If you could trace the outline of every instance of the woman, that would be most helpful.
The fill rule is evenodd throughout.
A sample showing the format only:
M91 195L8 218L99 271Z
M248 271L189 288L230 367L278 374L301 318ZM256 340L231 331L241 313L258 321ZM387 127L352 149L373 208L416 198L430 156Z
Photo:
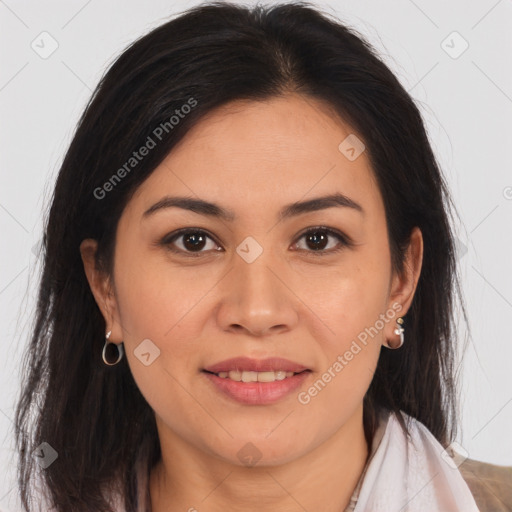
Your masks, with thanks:
M478 484L483 466L477 463L470 490L459 459L448 451L457 429L454 371L453 309L458 288L447 190L414 102L368 44L351 30L304 3L250 8L217 2L195 8L135 41L107 71L83 114L59 173L46 226L44 265L35 326L28 354L27 378L16 414L22 502L30 511L30 479L39 477L48 503L55 511L116 510L173 510L465 511L490 510L492 495L506 501L506 470L498 470L493 485L504 485L498 493ZM34 422L30 419L35 396L42 396Z

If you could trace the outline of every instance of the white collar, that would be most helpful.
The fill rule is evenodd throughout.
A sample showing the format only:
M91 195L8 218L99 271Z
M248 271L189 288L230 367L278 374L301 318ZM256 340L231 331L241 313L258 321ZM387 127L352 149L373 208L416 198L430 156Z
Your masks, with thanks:
M401 411L409 432L408 437L394 413L387 411L381 417L372 444L372 449L365 467L351 499L351 503L343 512L479 512L472 494L455 464L447 462L448 454L434 436L422 423Z

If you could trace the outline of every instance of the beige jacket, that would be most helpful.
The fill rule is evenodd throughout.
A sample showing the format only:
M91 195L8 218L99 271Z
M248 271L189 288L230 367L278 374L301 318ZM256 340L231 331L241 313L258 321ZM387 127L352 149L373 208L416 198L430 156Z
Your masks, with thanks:
M470 489L477 504L481 512L512 512L512 466L502 466L490 464L470 459L466 459L458 468L464 479Z

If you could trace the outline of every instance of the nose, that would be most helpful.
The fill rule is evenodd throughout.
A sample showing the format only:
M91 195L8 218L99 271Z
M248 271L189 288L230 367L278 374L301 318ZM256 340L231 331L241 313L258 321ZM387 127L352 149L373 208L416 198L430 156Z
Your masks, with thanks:
M293 284L281 270L279 263L271 256L270 251L265 251L254 261L249 263L237 254L234 255L233 267L222 282L220 300L217 310L217 322L222 330L262 337L272 333L285 332L294 328L298 322L299 317L297 307L298 300L293 291Z

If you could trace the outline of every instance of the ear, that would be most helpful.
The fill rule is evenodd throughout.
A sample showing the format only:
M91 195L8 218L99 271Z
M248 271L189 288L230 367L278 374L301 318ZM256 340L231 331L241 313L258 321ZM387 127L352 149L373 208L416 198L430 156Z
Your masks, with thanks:
M91 291L100 310L104 318L106 326L106 332L112 331L109 341L117 343L123 342L123 337L119 315L119 311L112 284L111 278L98 268L96 261L97 241L93 239L84 239L80 245L80 250L85 272Z
M394 274L390 289L390 294L388 308L395 310L397 303L402 307L397 313L396 318L405 316L412 302L421 271L423 256L423 239L421 231L418 227L414 227L411 233L410 242L406 252L403 271L401 274ZM386 334L388 340L394 340L400 337L393 332L396 327L395 321L388 323Z

